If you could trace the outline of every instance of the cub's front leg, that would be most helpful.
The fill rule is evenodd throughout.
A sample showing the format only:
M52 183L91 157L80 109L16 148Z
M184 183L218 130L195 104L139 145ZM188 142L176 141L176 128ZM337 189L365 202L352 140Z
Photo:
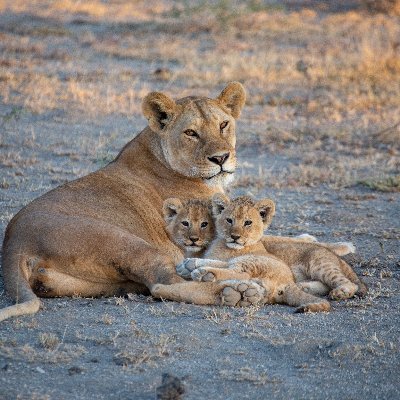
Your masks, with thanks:
M228 262L210 259L191 258L187 258L175 268L178 275L187 280L190 280L192 272L198 268L205 267L205 266L209 267L218 268L225 268L228 266Z

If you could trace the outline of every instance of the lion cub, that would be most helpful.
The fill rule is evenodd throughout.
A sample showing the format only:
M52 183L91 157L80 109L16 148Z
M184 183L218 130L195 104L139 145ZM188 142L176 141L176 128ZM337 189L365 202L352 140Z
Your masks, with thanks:
M245 254L258 255L266 255L274 257L290 267L296 281L303 290L316 295L329 294L330 298L336 300L350 298L355 294L364 295L367 289L349 265L323 244L295 241L277 237L265 237L260 241L264 230L270 223L274 214L275 206L272 200L264 200L260 202L255 202L249 197L241 197L230 202L225 196L215 195L213 199L213 210L216 220L217 239L213 242L205 254L205 258L216 258L225 260ZM192 272L192 277L198 280L227 279L226 273L208 267L212 267L209 263L207 267ZM263 274L262 269L246 266L247 273L250 267L252 277L257 277L257 273ZM254 211L259 210L259 215Z
M270 199L257 202L248 197L240 197L230 202L224 195L216 195L213 199L213 212L215 217L216 231L216 237L205 253L206 259L192 258L188 259L181 270L177 270L180 275L187 278L190 271L193 280L203 281L226 280L232 279L245 281L251 279L257 278L265 289L265 296L262 303L268 304L281 303L299 307L297 312L312 311L327 311L331 308L328 302L303 291L296 285L290 268L283 262L275 257L268 254L260 240L263 235L264 228L269 224L274 212L274 204ZM171 239L178 243L182 242L180 236L174 236L174 231L170 225L169 231L172 232ZM248 301L242 300L238 304L242 306L250 305ZM186 216L191 213L190 204L187 205ZM203 210L209 212L209 208L203 205ZM251 298L250 288L247 297ZM171 202L166 201L167 206Z
M211 200L203 200L195 199L184 201L174 198L170 198L164 201L163 208L163 212L166 223L166 230L171 240L180 248L184 251L186 258L191 257L202 257L209 245L214 238L215 232L214 223L211 212Z

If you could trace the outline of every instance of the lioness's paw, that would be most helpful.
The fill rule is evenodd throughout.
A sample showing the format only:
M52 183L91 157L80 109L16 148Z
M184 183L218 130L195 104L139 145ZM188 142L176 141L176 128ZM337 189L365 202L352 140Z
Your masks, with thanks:
M185 279L191 279L191 275L192 271L196 269L197 267L198 260L202 260L201 259L195 258L187 258L180 264L176 266L176 271L178 275Z
M215 275L211 272L210 272L205 268L198 268L194 270L193 270L191 274L192 280L197 281L209 282L213 282L216 280Z
M266 295L266 290L261 284L254 281L245 281L234 280L230 281L225 281L226 285L222 291L220 295L220 304L228 306L239 306L243 307L257 304L262 303Z
M340 286L330 291L329 296L332 300L342 300L347 299L353 297L358 289L358 286L352 283L348 283Z

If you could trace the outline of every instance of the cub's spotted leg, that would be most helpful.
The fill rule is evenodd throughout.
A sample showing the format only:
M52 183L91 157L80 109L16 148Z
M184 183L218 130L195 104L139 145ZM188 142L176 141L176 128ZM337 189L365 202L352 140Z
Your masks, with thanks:
M176 270L177 274L183 278L189 280L191 279L191 273L196 269L200 267L206 266L211 266L217 268L226 268L228 265L228 263L223 261L209 259L193 258L186 258L181 264L177 265Z
M330 290L330 288L325 284L319 281L306 281L302 282L297 282L298 287L307 293L318 296L324 296L328 294Z
M341 264L345 262L335 255L324 249L317 249L311 256L308 267L310 278L314 280L318 280L327 285L331 290L329 294L329 297L334 300L341 300L353 297L358 289L358 285L354 283L349 279L346 276L341 267Z
M286 304L297 307L295 312L299 313L310 312L323 312L330 311L330 306L329 302L324 299L319 298L303 291L297 285L293 283L288 285L281 291L278 290L278 295L277 302Z
M244 306L254 304L263 303L266 294L266 290L259 281L254 280L239 281L241 280L226 280L228 281L208 282L185 282L168 285L158 284L152 286L151 291L152 295L157 298L163 298L176 301L202 305Z

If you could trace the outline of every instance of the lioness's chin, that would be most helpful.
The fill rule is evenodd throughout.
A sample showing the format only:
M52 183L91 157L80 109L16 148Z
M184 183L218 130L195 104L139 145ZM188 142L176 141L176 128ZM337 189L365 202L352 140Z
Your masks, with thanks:
M221 173L211 178L205 179L205 181L209 186L214 187L220 187L224 188L228 186L229 184L233 182L234 178L234 173L232 172L230 173L224 172Z
M244 246L237 243L226 243L226 246L229 248L239 250L244 248Z

